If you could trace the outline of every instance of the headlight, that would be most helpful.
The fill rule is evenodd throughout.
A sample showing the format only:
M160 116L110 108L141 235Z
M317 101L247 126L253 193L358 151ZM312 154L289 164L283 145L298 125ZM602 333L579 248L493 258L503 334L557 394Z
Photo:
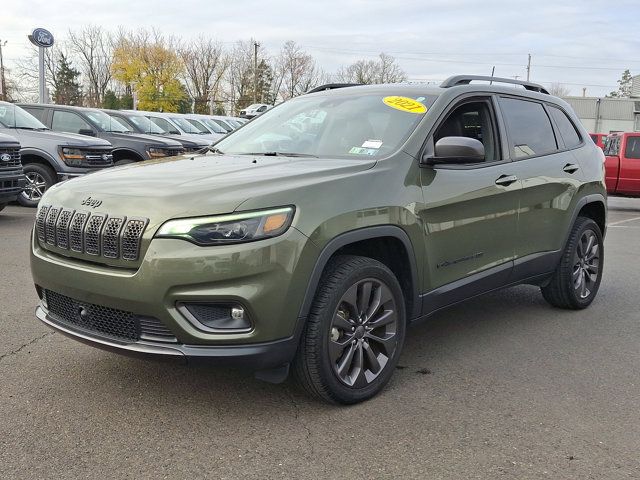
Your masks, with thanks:
M225 215L187 219L171 220L162 225L155 237L162 238L181 238L203 246L241 243L275 237L284 233L291 224L294 213L294 207L283 207L274 209Z
M167 155L163 147L150 147L146 150L150 158L157 158L164 157Z
M64 147L60 149L62 159L67 165L72 166L86 166L85 152L80 149L76 148L70 148Z

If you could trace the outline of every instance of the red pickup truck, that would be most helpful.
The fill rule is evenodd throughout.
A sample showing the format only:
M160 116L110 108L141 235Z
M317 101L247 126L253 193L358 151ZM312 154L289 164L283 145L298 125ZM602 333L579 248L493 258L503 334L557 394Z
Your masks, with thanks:
M591 133L590 136L594 143L602 149L604 150L604 147L606 139L608 135L609 134L597 133Z
M607 189L608 193L613 195L634 196L640 196L640 132L635 133L615 133L608 136L603 150L606 157L605 166L605 176Z

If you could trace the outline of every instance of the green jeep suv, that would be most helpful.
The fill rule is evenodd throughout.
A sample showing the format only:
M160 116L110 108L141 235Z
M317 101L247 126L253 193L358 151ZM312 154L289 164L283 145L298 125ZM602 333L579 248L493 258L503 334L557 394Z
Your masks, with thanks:
M290 370L311 394L336 403L356 403L377 394L391 378L401 353L408 326L460 301L515 284L539 285L546 301L559 308L581 309L593 302L602 277L606 206L602 151L595 146L569 106L536 84L498 78L455 76L437 88L417 85L324 86L273 108L216 144L205 154L148 161L99 172L51 187L41 201L32 236L31 272L41 301L35 315L55 330L88 344L126 354L247 367L263 380L284 381Z

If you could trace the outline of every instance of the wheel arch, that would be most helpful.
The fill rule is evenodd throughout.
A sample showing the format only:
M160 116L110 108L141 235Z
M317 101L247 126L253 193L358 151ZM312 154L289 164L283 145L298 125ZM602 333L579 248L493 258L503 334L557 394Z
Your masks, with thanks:
M114 163L120 160L126 160L143 161L144 159L138 152L132 149L128 148L114 148L112 152L113 158Z
M53 170L54 174L58 172L57 163L53 157L45 151L33 148L26 147L20 150L21 157L21 161L23 165L30 163L39 163L49 167Z
M407 308L407 320L419 317L421 312L418 271L413 246L409 237L405 231L399 227L392 225L382 225L362 228L343 233L329 241L319 255L311 274L306 290L299 317L303 320L307 318L321 278L330 259L341 254L360 255L375 259L385 264L394 274L400 283L405 295L405 301Z
M577 202L574 212L571 224L572 228L579 216L584 216L590 218L596 222L600 228L604 238L606 232L607 210L605 197L600 194L592 194L584 197ZM570 232L570 230L565 240L565 244L568 239Z

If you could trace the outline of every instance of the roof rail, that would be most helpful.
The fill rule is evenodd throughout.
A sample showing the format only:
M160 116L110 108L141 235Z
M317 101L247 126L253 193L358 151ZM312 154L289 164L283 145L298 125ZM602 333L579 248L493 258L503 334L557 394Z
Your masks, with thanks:
M459 85L466 85L473 81L484 81L520 85L526 89L532 91L545 94L549 94L546 88L540 85L526 81L522 81L513 79L489 76L469 75L456 75L448 78L439 86L442 88L447 88Z
M329 83L331 84L327 84L321 85L310 90L305 93L307 94L314 93L322 91L335 89L354 86L359 86L363 84L353 83Z

